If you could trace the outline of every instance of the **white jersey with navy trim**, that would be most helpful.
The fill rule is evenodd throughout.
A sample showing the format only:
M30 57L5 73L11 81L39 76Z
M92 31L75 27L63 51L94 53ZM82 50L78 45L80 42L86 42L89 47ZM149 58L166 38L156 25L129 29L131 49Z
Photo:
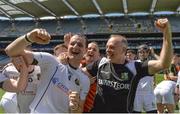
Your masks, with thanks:
M40 73L41 73L40 68L39 66L34 66L34 71L28 75L28 83L26 89L24 91L17 93L17 103L19 108L19 112L22 113L29 113L30 111L29 106L33 100L36 93L37 87L39 84L39 80L38 80ZM3 70L3 74L7 75L10 78L18 78L20 74L13 65L12 63L8 64Z
M33 72L28 75L28 84L25 90L22 92L17 93L17 100L20 112L23 113L28 113L30 112L30 108L29 107L34 98L36 94L37 88L39 86L41 71L39 66L34 66L34 68Z
M80 69L76 69L76 70L66 65L61 64L53 55L46 53L35 52L34 55L34 59L38 61L38 65L40 66L41 70L41 82L37 90L37 94L36 94L35 98L30 106L32 114L33 113L56 113L69 112L69 101L68 94L71 90L79 92L81 100L85 100L87 94L89 90L89 88L90 82L88 78Z

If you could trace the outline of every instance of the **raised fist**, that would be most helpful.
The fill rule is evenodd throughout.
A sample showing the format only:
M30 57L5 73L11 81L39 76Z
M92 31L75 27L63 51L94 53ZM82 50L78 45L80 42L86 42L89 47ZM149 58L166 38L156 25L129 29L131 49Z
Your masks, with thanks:
M50 41L51 37L49 33L44 29L35 29L31 31L32 32L27 33L27 37L29 41L39 44L48 44Z
M75 91L73 91L69 93L69 106L71 111L78 110L80 101L79 97L80 99L79 93Z
M168 28L169 24L169 22L167 18L162 18L164 19L157 19L159 20L155 21L155 25L159 30L163 32Z

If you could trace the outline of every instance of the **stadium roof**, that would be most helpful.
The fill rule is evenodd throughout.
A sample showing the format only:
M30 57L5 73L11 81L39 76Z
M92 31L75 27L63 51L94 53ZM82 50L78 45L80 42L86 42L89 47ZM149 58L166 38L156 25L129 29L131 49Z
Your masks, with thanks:
M156 12L166 11L171 12L176 14L180 14L180 0L0 0L0 17L14 20L20 17L29 17L35 19L39 19L43 17L49 17L62 18L68 16L73 16L82 17L87 15L94 14L101 16L105 16L108 14L117 13L115 14L129 15L129 14L141 12L149 14L156 14Z

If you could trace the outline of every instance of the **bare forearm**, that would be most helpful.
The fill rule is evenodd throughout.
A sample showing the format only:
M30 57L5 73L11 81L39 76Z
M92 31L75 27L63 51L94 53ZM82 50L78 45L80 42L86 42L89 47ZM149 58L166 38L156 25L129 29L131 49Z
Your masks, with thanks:
M17 90L20 91L24 91L26 88L28 81L28 72L22 71L20 74L20 76L17 82L16 87L17 85Z
M171 63L172 53L173 53L172 44L172 39L171 28L169 27L165 32L164 30L163 37L164 35L163 41L163 45L160 56L160 59L164 68L168 68Z
M21 54L24 53L24 49L29 45L32 43L27 42L25 38L25 36L22 36L18 38L6 47L5 52L6 50L7 55L11 57L23 55Z
M153 74L159 72L159 71L164 69L169 68L171 61L173 49L172 51L172 35L170 25L167 18L163 18L165 19L159 19L156 21L155 22L156 27L161 31L163 32L163 43L159 59L157 60L152 60L148 62L148 68L149 66L148 70L150 74Z
M170 80L177 81L177 76L169 76Z
M5 91L12 92L20 92L24 90L25 90L25 87L26 89L28 79L27 78L28 73L24 72L21 72L20 77L20 78L16 80L12 79L6 80L3 84L3 88Z

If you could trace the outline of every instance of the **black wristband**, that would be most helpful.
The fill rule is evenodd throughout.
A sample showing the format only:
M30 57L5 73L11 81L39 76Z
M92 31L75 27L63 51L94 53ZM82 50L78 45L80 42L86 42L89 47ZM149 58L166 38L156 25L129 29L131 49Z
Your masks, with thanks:
M30 43L34 43L28 39L27 34L25 36L25 40Z

